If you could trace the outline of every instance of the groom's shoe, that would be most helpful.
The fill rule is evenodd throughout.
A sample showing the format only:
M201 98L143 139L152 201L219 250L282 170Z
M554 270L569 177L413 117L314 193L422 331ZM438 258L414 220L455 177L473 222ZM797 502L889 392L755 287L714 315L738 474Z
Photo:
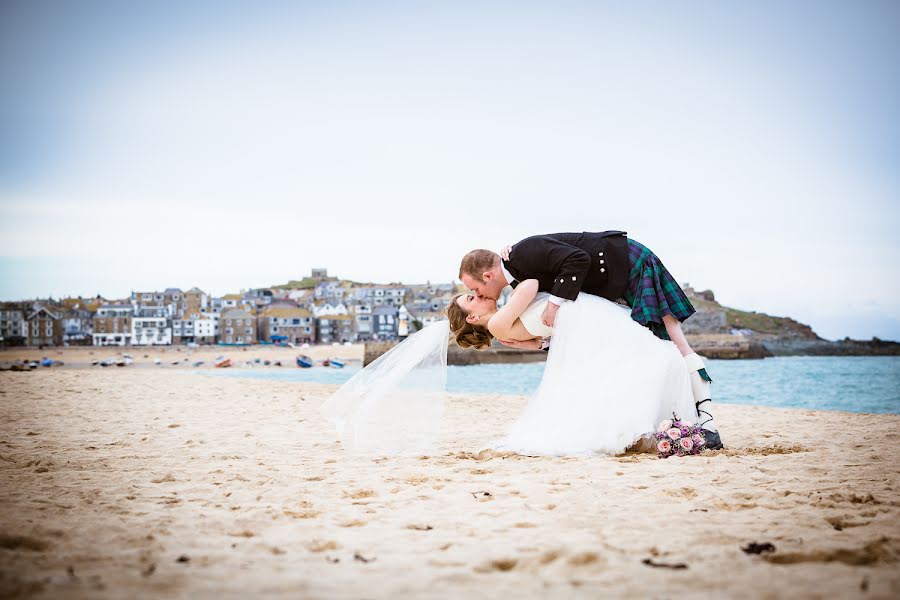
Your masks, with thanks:
M724 448L711 414L708 409L711 402L710 385L712 381L705 369L705 365L699 355L693 353L684 357L689 373L692 391L694 397L698 419L706 441L706 449L715 450Z
M720 435L717 431L713 431L706 429L702 429L702 434L705 440L705 449L716 450L724 449L724 445L722 443Z

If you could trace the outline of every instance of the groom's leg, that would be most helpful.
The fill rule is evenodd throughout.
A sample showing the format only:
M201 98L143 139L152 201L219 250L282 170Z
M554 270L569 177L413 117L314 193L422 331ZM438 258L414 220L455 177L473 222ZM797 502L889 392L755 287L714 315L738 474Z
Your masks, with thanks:
M711 379L706 371L703 361L699 355L693 353L684 357L685 362L689 373L691 385L701 427L705 430L705 436L707 440L707 447L711 449L719 449L723 447L722 443L712 416L710 412L711 397L710 390Z

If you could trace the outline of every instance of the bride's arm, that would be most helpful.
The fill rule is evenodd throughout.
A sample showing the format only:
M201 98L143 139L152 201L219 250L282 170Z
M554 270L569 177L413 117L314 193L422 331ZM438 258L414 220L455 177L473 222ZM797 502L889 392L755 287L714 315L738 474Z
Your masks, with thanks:
M494 315L490 319L488 326L489 331L496 337L503 339L507 339L514 323L534 299L538 291L539 282L535 279L527 279L518 284L505 305Z

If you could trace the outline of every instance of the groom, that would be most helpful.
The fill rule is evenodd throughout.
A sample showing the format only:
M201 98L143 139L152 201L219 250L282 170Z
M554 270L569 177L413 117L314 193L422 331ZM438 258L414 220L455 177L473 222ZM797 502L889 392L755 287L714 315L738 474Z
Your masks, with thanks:
M658 338L671 339L682 354L689 373L698 414L706 414L707 420L702 424L709 449L718 449L723 447L710 413L701 408L701 404L711 402L710 379L701 358L690 347L681 330L680 323L696 311L672 277L654 254L621 231L561 233L530 236L504 251L507 259L489 250L473 250L464 256L460 266L459 279L478 296L497 300L507 284L515 288L518 282L527 279L537 279L540 291L552 294L542 317L543 324L552 327L561 304L576 299L580 291L615 301L624 297L632 307L632 319L650 328ZM502 342L515 347L516 342Z

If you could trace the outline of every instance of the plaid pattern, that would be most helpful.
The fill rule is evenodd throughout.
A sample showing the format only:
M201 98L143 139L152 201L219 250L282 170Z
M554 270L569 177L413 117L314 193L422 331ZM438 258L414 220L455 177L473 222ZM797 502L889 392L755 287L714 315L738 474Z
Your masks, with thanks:
M694 313L695 309L679 285L654 253L641 244L629 238L627 242L630 269L627 289L625 293L625 300L632 309L631 316L633 320L649 328L658 337L665 340L670 340L663 323L663 315L674 315L681 323Z

